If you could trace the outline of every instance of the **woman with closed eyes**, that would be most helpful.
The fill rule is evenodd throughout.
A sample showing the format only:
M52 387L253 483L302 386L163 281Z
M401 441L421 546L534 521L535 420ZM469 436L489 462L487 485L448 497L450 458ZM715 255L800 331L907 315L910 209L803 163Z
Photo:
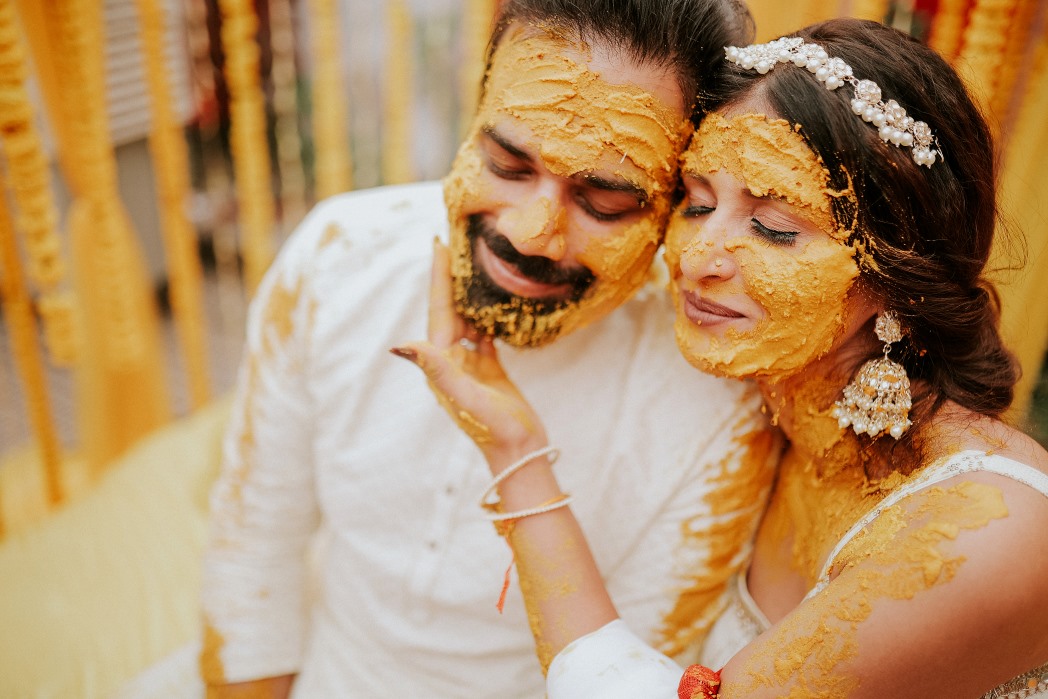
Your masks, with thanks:
M785 442L777 477L748 565L721 601L721 613L688 652L672 659L643 644L620 620L552 468L554 452L538 417L499 367L495 345L483 337L469 354L425 342L409 347L445 404L485 426L478 441L495 477L490 515L512 547L537 644L553 657L546 680L551 699L583 697L942 697L1048 697L1048 455L1039 445L1000 419L1010 403L1019 370L998 334L998 296L983 274L997 227L994 149L986 123L953 70L933 51L899 32L871 22L834 19L767 44L726 49L730 75L708 100L718 106L701 122L681 163L683 196L668 226L665 245L680 351L698 370L755 382ZM571 469L567 453L557 469Z

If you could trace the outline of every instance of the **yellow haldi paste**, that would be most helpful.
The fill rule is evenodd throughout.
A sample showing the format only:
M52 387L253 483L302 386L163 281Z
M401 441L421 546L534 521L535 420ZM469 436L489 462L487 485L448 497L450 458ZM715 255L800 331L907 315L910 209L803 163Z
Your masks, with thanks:
M517 346L539 345L597 319L625 301L644 283L669 211L669 196L675 181L677 158L691 127L677 110L636 85L612 85L588 67L589 49L534 28L510 28L495 51L480 110L444 184L450 220L453 287L457 311L479 330ZM539 312L534 302L520 297L506 303L471 304L466 291L474 273L471 244L465 231L475 202L495 199L485 184L485 168L479 146L484 129L493 125L527 141L528 148L537 153L542 166L558 177L572 178L597 170L614 174L648 193L647 211L640 219L610 237L591 240L575 262L592 272L596 280L579 300ZM514 222L537 237L552 228L561 236L568 235L563 221L550 223L553 214L549 200L539 199L531 206L513 214Z
M800 240L793 246L777 246L749 233L725 240L723 250L735 256L747 294L767 313L754 328L743 333L731 328L720 338L686 317L680 307L680 275L673 272L679 268L681 254L687 248L690 254L717 254L714 246L706 244L701 231L695 236L693 221L675 216L667 233L667 263L674 277L674 294L678 308L676 328L678 343L684 356L702 371L734 377L781 377L795 372L827 353L843 330L847 299L859 274L855 248L846 243L850 235L835 224L830 207L833 197L854 196L851 191L839 192L830 189L827 170L788 122L750 114L729 118L714 113L705 119L683 159L684 172L699 175L725 170L744 182L753 195L784 200L828 235Z

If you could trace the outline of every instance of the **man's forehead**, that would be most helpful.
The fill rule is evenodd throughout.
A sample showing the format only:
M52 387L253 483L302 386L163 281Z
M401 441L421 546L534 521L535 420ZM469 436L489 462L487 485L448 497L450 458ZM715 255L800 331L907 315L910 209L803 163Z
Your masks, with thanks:
M585 62L591 48L578 46L565 50L566 40L548 34L519 32L502 40L494 58L479 118L483 127L498 126L499 132L540 156L549 168L565 176L591 171L617 172L633 184L642 184L630 170L636 167L649 179L660 183L675 172L676 158L689 128L681 111L667 104L643 84L646 80L655 91L664 90L650 74L642 75L636 66L621 69L622 84L609 83ZM680 94L675 82L671 80L672 96Z
M514 23L503 32L493 52L490 71L485 79L488 84L494 77L504 84L523 78L522 71L542 65L548 65L550 58L560 58L565 64L593 75L596 84L609 88L633 87L644 91L657 99L661 108L669 110L677 116L684 117L685 103L677 73L669 62L640 61L624 47L602 38L583 39L567 29L540 23ZM514 60L506 60L511 53Z

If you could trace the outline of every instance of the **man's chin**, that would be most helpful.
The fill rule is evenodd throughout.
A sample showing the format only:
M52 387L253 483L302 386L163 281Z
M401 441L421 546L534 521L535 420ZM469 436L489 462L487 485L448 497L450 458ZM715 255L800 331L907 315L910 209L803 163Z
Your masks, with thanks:
M481 334L497 338L514 347L539 347L550 343L565 333L566 323L578 309L575 304L549 311L538 312L526 302L512 302L489 305L480 305L457 302L456 309L460 316Z

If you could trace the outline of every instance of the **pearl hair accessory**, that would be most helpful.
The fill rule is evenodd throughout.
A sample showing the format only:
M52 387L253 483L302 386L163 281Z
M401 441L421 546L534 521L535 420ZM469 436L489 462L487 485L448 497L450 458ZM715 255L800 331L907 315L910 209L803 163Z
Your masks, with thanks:
M877 127L880 138L897 146L911 149L913 161L930 168L943 155L929 125L909 117L905 109L894 100L881 101L881 88L873 81L856 79L850 65L840 58L832 57L818 44L808 43L798 37L783 37L767 43L740 47L725 47L727 60L742 67L765 74L777 64L790 62L811 72L829 90L835 90L847 83L854 88L854 96L850 103L853 113Z
M884 357L864 363L856 377L844 388L842 398L835 402L831 415L836 418L841 429L851 426L857 435L865 433L874 439L886 430L897 441L911 425L908 415L911 405L910 382L904 367L888 358L891 344L902 339L902 327L893 311L885 311L878 316L875 326L875 334L884 343Z

